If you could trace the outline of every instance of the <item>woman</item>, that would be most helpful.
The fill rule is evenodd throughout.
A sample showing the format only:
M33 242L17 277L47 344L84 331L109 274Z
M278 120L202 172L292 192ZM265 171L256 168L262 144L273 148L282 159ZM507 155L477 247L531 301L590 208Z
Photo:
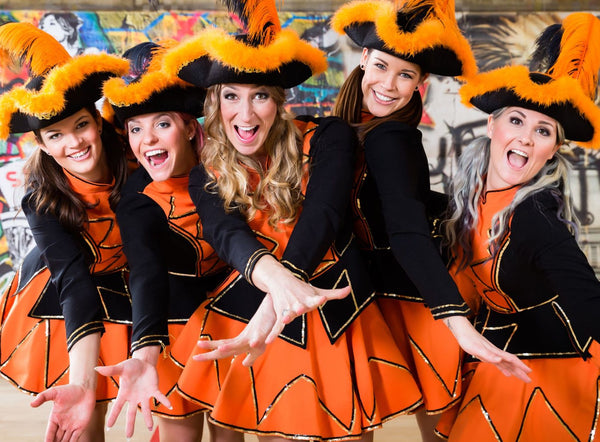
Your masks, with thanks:
M523 358L531 370L531 383L501 376L485 362L469 362L465 370L470 379L457 410L457 418L449 434L450 440L507 441L598 440L598 414L600 370L598 347L600 335L596 312L600 309L600 285L574 237L577 228L568 176L568 163L560 151L566 139L573 140L585 147L600 147L600 111L593 103L597 85L598 55L591 44L600 38L600 21L591 14L577 13L569 16L561 24L551 26L538 42L545 72L531 72L521 66L503 68L473 77L460 91L464 103L489 113L486 137L475 140L463 153L454 177L450 216L443 231L455 257L451 270L475 305L480 305L475 324L478 330L494 344ZM440 430L448 437L448 427Z
M461 355L457 343L470 353L497 364L506 372L526 378L526 369L515 357L497 349L477 336L466 318L471 312L450 277L432 237L428 214L431 198L428 163L417 127L421 119L423 106L419 89L429 74L469 77L476 72L476 66L468 43L458 29L450 2L425 1L408 1L398 9L392 2L367 1L353 2L340 8L332 18L332 27L340 33L345 33L363 49L360 65L354 69L341 88L333 112L353 125L357 130L361 143L353 194L354 229L368 263L372 278L380 295L377 302L399 345L410 362L410 370L420 386L424 404L416 413L423 440L435 441L433 429L438 414L459 400Z
M113 367L98 367L102 375L120 376L121 384L119 394L109 417L108 426L112 426L123 405L129 401L126 435L132 437L136 406L140 404L148 426L152 428L149 399L155 397L166 405L153 410L159 417L160 438L166 440L201 440L205 407L197 406L178 396L174 388L181 369L158 357L163 348L166 356L190 316L206 298L206 294L226 277L228 268L203 238L201 221L188 194L188 174L197 163L203 140L202 131L196 119L202 115L205 90L190 85L175 76L169 76L161 70L161 56L173 43L164 40L160 45L149 42L142 43L125 52L124 57L130 60L131 67L129 76L111 79L104 83L105 109L118 128L126 130L130 147L141 167L129 177L117 209L117 215L130 268L130 286L133 310L132 358ZM160 391L168 392L166 398Z
M206 142L201 154L202 166L194 169L190 177L190 193L202 217L205 236L222 258L237 270L216 290L209 302L195 313L173 349L172 356L186 365L177 386L187 397L211 407L210 422L233 430L257 434L260 439L347 439L372 440L372 430L391 417L411 410L420 403L417 387L407 373L405 363L372 300L373 293L352 240L351 230L344 223L351 189L356 142L354 132L339 119L331 118L292 122L292 116L284 109L285 90L324 69L321 52L298 39L292 31L281 29L272 2L260 2L249 9L237 9L248 26L249 34L233 37L217 29L209 29L165 57L182 79L208 87L205 109ZM251 355L207 362L204 356L188 358L193 348L183 345L189 331L189 344L195 345L198 336L214 343L219 357L219 339L237 337L251 318L249 328L271 330L271 324L287 324L266 349L259 340L257 353L251 337L241 335ZM330 288L350 285L351 293L347 298L323 302L329 297L346 295L349 289L328 294L311 286ZM264 312L272 313L265 328L260 318ZM265 21L255 23L255 9ZM248 238L248 225L256 234Z
M32 401L32 407L54 400L45 440L103 440L103 425L107 402L117 395L117 383L112 377L98 381L94 367L99 364L113 364L127 357L131 315L125 259L113 210L127 171L123 145L111 125L102 120L93 103L101 97L101 83L109 77L127 72L127 62L117 57L101 54L71 58L61 45L49 35L27 23L13 23L0 26L0 45L12 55L30 62L31 78L27 85L12 90L0 96L0 136L5 139L10 133L34 132L40 148L32 154L25 167L27 194L21 202L37 246L26 258L22 267L1 300L0 346L2 350L1 373L23 391L39 395Z

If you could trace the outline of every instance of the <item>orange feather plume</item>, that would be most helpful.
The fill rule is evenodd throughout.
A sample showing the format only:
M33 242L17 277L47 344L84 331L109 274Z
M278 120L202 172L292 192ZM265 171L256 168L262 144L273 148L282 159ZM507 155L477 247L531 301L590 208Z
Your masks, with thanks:
M281 26L277 12L276 5L274 0L223 0L230 11L238 15L246 27L245 31L248 33L251 42L256 45L265 45L270 44L281 30Z
M12 57L19 60L23 63L27 64L31 73L37 76L43 75L56 65L61 65L71 59L71 57L58 41L49 34L41 30L29 23L6 23L0 27L0 48L8 53Z
M568 76L578 80L584 92L591 98L595 98L598 82L598 71L600 67L600 20L590 13L573 13L563 20L563 34L560 46L560 54L553 66L549 69L548 74L555 78L563 76Z

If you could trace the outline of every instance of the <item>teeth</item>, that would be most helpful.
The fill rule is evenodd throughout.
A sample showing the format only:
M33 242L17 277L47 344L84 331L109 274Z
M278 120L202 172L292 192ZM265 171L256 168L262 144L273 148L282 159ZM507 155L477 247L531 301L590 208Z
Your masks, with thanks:
M528 154L520 150L516 149L512 149L511 152L515 154L519 155L525 158L528 158Z
M89 149L90 148L87 148L75 154L69 155L74 159L78 159L82 157L88 153Z
M238 129L241 130L249 132L253 131L256 127L257 126L248 126L246 127L242 126L238 126Z
M144 154L146 157L150 157L155 155L159 155L164 153L167 151L163 149L154 149L156 150L149 151Z
M375 91L374 92L375 94L378 99L384 101L390 102L393 101L393 98L383 95Z

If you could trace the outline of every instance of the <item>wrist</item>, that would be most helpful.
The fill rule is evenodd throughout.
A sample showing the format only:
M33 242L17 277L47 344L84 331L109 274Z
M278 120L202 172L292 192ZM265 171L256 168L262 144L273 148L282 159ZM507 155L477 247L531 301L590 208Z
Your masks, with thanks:
M151 345L149 346L145 346L137 349L133 352L131 357L142 361L154 366L157 364L159 355L162 347L155 345Z

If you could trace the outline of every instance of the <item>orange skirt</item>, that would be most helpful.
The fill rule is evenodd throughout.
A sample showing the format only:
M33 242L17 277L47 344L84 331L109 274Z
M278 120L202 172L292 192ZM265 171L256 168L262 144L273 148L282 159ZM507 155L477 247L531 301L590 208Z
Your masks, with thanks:
M157 370L159 381L159 390L168 397L173 409L168 409L156 401L152 409L153 414L163 417L170 418L186 418L198 413L208 411L207 408L189 400L182 395L177 388L177 382L183 370L183 364L179 363L172 358L172 348L185 327L185 324L173 323L168 326L170 345L165 348L159 358L157 365Z
M532 381L525 383L512 376L507 378L492 364L480 362L467 364L466 372L472 371L463 399L451 415L453 420L450 424L445 414L437 428L438 434L452 441L505 442L523 441L530 442L565 441L600 442L600 432L598 427L600 399L600 368L591 361L578 358L562 358L558 359L529 359L524 362L533 370L529 375Z
M402 350L423 396L424 408L428 414L440 413L450 407L460 399L461 383L461 372L462 352L458 343L446 325L440 320L434 319L429 309L423 303L407 301L390 297L377 297L377 303L396 341L397 346Z
M267 436L279 436L295 439L338 440L359 438L364 432L378 427L385 421L397 415L411 412L422 404L422 397L401 351L397 348L377 306L373 303L367 307L332 345L317 311L309 312L306 319L307 348L302 348L279 338L268 347L251 368L241 365L245 355L213 362L199 362L187 358L202 351L195 346L198 339L220 339L234 337L242 331L245 324L207 310L202 305L194 314L173 348L173 360L186 363L177 386L186 397L212 410L210 420L215 424L235 430Z
M26 393L37 394L51 387L68 384L69 358L67 348L65 323L63 319L32 318L28 315L34 307L46 285L50 283L50 271L45 267L33 277L30 282L17 293L19 273L15 275L8 289L0 299L0 373L18 388ZM119 324L104 322L105 331L101 339L98 365L111 365L116 364L128 358L130 338L130 326L126 324ZM118 379L99 375L96 396L98 402L115 399L118 391Z

